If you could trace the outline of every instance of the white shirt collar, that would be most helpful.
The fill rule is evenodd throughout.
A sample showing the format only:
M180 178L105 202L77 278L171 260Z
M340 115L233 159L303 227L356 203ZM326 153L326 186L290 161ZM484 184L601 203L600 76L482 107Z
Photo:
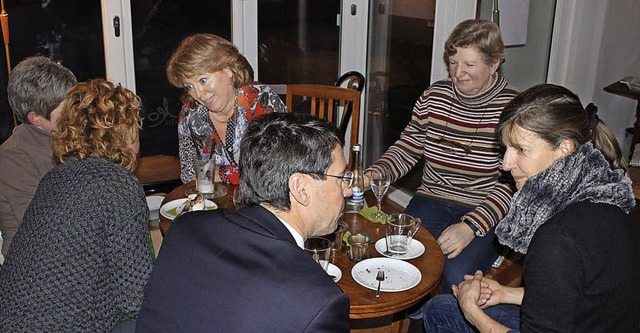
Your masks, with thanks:
M302 249L304 249L304 240L302 236L292 227L281 218L279 216L278 218L288 230L291 234L295 240L296 244Z

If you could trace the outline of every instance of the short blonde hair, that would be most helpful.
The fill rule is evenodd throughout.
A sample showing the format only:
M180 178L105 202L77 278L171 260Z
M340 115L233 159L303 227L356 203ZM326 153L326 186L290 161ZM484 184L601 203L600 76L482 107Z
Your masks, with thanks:
M175 87L184 88L183 82L187 79L205 73L212 73L228 69L233 73L233 85L236 89L249 84L253 81L254 74L253 70L247 59L242 55L234 44L216 35L204 33L189 36L182 40L178 47L169 60L166 70L167 77L170 83Z
M104 79L96 79L80 83L71 88L63 102L63 108L59 122L59 131L54 132L53 139L53 155L55 163L64 163L73 158L81 160L89 157L104 158L130 171L134 171L136 164L136 154L130 147L132 140L137 139L138 133L142 120L140 113L142 106L141 99L128 89L118 86Z

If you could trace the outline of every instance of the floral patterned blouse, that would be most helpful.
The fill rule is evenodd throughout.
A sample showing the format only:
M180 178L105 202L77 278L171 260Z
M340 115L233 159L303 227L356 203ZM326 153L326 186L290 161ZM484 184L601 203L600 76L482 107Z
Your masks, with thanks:
M195 177L194 160L195 155L204 153L203 141L213 135L214 141L214 156L216 164L219 168L220 179L225 183L238 184L239 180L239 173L238 164L241 138L249 123L253 118L271 112L288 112L287 108L278 95L267 86L261 85L247 85L236 89L236 105L237 109L228 121L225 139L225 143L221 141L208 115L208 109L199 103L194 109L185 104L180 112L178 124L179 148L179 154L181 165L181 178L184 183L191 181Z

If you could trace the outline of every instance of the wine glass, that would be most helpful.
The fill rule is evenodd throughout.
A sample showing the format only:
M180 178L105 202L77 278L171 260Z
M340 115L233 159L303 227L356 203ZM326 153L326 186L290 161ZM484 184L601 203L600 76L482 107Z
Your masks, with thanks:
M381 202L388 189L390 185L390 176L388 170L375 170L371 173L370 182L370 186L373 193L376 197L377 201L377 211L371 216L374 221L380 222L385 220L385 216L381 210Z
M233 193L233 197L232 195L234 207L237 209L241 208L242 205L241 200L240 188L239 186L235 188L234 187Z

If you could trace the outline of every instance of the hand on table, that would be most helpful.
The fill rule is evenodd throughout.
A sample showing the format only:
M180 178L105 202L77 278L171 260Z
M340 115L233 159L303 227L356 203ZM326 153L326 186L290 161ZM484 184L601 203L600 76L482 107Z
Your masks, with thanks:
M463 222L459 222L451 225L445 229L437 240L444 255L446 255L450 259L454 258L461 253L468 244L473 240L475 236L472 230Z

